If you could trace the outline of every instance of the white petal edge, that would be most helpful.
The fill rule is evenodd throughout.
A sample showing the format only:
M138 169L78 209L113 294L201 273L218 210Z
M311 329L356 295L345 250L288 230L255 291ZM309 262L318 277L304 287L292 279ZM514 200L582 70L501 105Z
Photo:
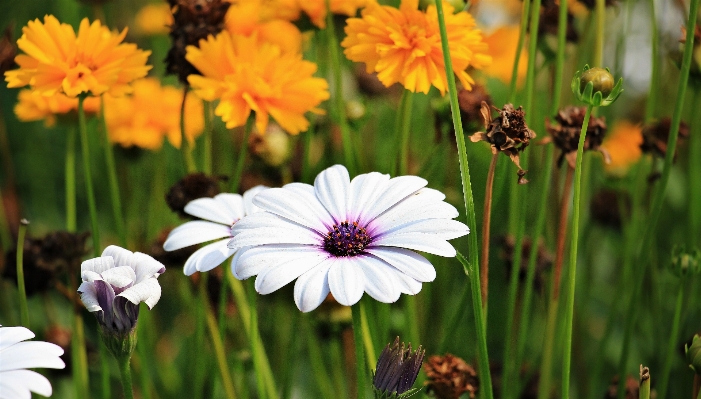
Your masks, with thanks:
M331 292L336 300L341 304L345 306L351 306L358 302L362 296L365 289L365 277L362 269L355 261L352 257L340 257L338 258L333 258L333 263L328 274L328 282Z
M135 282L138 283L148 278L157 277L165 271L165 266L160 262L149 255L139 252L134 253L134 268L136 276Z
M434 235L419 233L407 233L405 234L398 234L382 237L372 242L371 247L382 246L405 248L421 251L444 257L456 257L456 250L445 240Z
M114 260L114 266L133 266L134 262L133 258L134 254L133 252L118 246L114 245L110 245L103 250L102 257L111 256Z
M383 174L376 172L364 174L356 176L351 182L349 187L348 202L348 216L349 220L354 221L364 220L364 216L368 210L376 203L379 197L386 188L387 184L390 179L389 175Z
M405 224L391 230L383 233L383 236L389 236L395 234L413 233L414 232L435 235L445 240L449 240L464 236L469 234L469 228L461 222L450 219L424 219Z
M348 216L348 211L347 206L350 181L349 173L345 167L341 165L335 165L326 169L317 175L314 182L314 187L316 195L318 199L334 218L335 222L338 223L345 221Z
M265 268L257 277L255 281L255 287L256 291L263 295L269 294L279 289L293 281L301 275L312 269L329 257L320 251L314 251L299 257L290 259L286 262L280 263L274 266Z
M314 264L318 264L329 255L313 246L279 244L281 245L270 245L251 247L239 251L240 255L236 258L236 268L234 275L241 279L246 279L264 272L266 269L275 268L279 265L300 259L311 259L313 262L317 257L321 259Z
M99 303L97 296L95 285L93 282L83 282L79 287L77 291L81 294L81 300L88 311L93 312L103 310Z
M137 306L141 302L145 302L150 310L156 305L160 298L161 294L161 288L156 278L150 278L129 288L118 295L125 298Z
M426 186L428 182L424 179L416 176L401 176L390 179L387 183L386 189L376 197L379 199L371 205L363 214L361 221L368 222L381 214L399 202Z
M264 210L307 227L323 234L328 231L328 226L333 225L333 219L315 196L310 196L294 185L292 189L286 186L282 188L272 188L261 192L253 199L253 203Z
M278 227L263 227L247 230L239 233L228 243L228 248L236 250L246 246L255 246L275 244L294 244L319 246L324 242L319 234L314 231L304 227L289 224L286 228L282 229Z
M432 264L423 256L405 248L387 247L375 247L365 249L368 253L381 259L399 271L420 282L430 282L436 279L436 271Z
M196 199L189 202L184 208L185 212L195 217L216 223L226 225L230 225L243 216L242 201L239 194L221 194L213 198L205 197ZM236 213L236 202L238 201L240 209ZM235 198L219 197L224 195L233 197ZM229 202L232 202L233 207L229 207Z
M31 399L31 392L47 397L52 396L52 388L48 379L42 375L32 370L14 370L10 371L0 372L0 399Z
M27 340L35 337L35 334L30 330L25 327L19 326L15 326L11 327L0 327L0 351L7 347L15 344L19 342Z
M81 263L81 277L84 272L88 271L100 274L105 271L114 267L115 263L113 257L109 256L105 256L86 260Z
M173 229L170 233L163 246L165 251L172 251L189 246L206 242L231 236L231 231L229 226L205 221L190 221Z
M136 275L133 268L130 266L118 266L111 269L105 271L101 274L103 280L114 287L122 288L134 283L136 279Z
M62 369L66 365L60 357L64 352L62 348L52 343L40 341L27 341L18 343L7 348L2 353L2 361L0 364L0 372L29 368L47 368Z
M186 261L184 266L183 271L185 275L189 276L193 274L198 271L197 266L200 259L208 254L213 251L218 251L221 246L225 246L229 240L225 239L226 240L220 240L213 243L208 244L194 252ZM213 268L219 265L215 265Z
M334 258L329 258L324 261L298 278L295 284L294 291L294 297L295 303L300 311L305 312L309 312L317 308L324 300L328 295L330 291L328 280L328 273L333 263Z
M246 191L243 195L243 199L244 215L251 215L255 213L262 212L262 209L253 204L253 198L259 193L268 188L268 187L261 185L253 187Z
M378 301L385 303L392 303L397 301L401 293L399 289L399 279L394 275L402 273L390 266L381 259L369 256L357 256L353 259L363 272L365 278L364 291L373 298Z

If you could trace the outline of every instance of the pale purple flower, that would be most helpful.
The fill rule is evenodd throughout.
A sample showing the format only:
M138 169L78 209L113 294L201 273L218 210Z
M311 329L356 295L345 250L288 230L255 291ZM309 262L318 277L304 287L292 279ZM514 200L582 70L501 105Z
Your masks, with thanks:
M85 261L81 265L81 276L83 281L78 290L81 295L81 299L88 310L94 313L101 327L107 331L123 334L130 332L135 328L138 317L140 302L145 302L150 310L157 303L161 295L161 288L156 277L165 272L165 266L148 255L138 252L134 253L117 246L109 246L103 251L102 256Z
M388 303L395 302L402 293L413 295L421 291L422 283L433 281L437 275L429 260L413 251L420 251L451 258L457 253L448 240L469 234L468 226L450 219L458 217L458 210L444 201L445 195L434 189L425 188L427 181L415 176L390 177L376 172L358 175L351 182L345 166L337 165L320 172L313 185L292 183L280 188L272 188L258 194L253 201L263 212L247 216L232 228L234 237L228 247L237 252L232 263L232 271L237 278L244 279L257 275L254 288L261 294L271 293L296 279L294 297L296 305L304 312L316 309L330 291L339 303L349 306L357 303L365 292L378 301Z
M189 257L184 266L184 273L189 276L197 272L207 272L218 266L237 251L227 247L227 243L233 238L232 226L245 216L260 211L252 202L253 197L267 187L257 186L246 191L243 195L224 193L211 198L205 197L188 202L183 211L204 220L189 221L173 229L164 243L164 249L169 252L189 246L217 240L199 249Z
M31 399L31 392L47 397L52 395L52 387L48 379L35 371L27 370L29 368L46 368L63 369L66 364L59 358L64 352L62 348L52 343L37 341L25 341L35 337L35 333L24 327L0 327L0 399Z

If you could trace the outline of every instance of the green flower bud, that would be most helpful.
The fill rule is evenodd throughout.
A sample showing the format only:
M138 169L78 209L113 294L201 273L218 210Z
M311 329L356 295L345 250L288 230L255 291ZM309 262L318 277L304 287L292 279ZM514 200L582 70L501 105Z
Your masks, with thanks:
M129 359L131 356L137 344L137 329L135 328L131 329L130 331L120 332L101 327L99 327L99 332L104 343L108 350L117 359Z
M588 65L584 65L583 71L577 71L571 83L571 88L576 97L581 101L593 106L607 106L614 102L618 97L622 91L622 77L614 86L614 79L609 70L596 67L590 69Z
M694 248L688 251L684 246L675 246L672 253L671 266L672 270L677 276L682 277L690 273L694 273L698 274L701 273L701 252L698 248Z
M701 375L701 338L698 334L694 336L691 347L685 345L685 349L687 360L690 368L696 372L696 374Z

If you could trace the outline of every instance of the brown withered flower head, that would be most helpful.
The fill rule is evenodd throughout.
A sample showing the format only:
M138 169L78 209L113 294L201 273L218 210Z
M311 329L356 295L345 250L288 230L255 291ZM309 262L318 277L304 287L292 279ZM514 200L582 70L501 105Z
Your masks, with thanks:
M663 158L666 156L668 142L671 125L671 119L666 117L653 124L645 126L642 131L643 137L643 141L640 147L643 152L646 153ZM682 121L679 127L678 140L678 144L682 143L685 139L689 137L689 127L686 123Z
M56 231L48 234L42 238L25 238L23 259L25 278L25 287L28 295L44 292L51 288L61 276L66 273L78 276L82 257L88 252L84 246L90 233L71 233L64 231ZM8 252L6 256L6 266L4 272L6 278L16 281L16 249Z
M626 381L625 387L626 390L625 395L625 399L637 399L639 396L639 380L628 374ZM612 378L611 383L603 399L616 399L618 390L619 376L616 375Z
M171 7L174 21L169 34L172 40L172 46L168 53L165 61L168 73L176 75L182 83L188 85L187 76L193 74L201 73L185 59L187 45L197 45L201 39L205 39L209 35L216 35L223 30L225 26L224 21L226 13L231 3L225 0L167 0Z
M558 112L558 114L555 118L557 124L553 125L550 121L546 121L546 128L550 136L541 141L541 143L547 143L552 141L562 152L557 162L560 166L565 158L571 168L575 168L576 162L578 144L586 111L586 107L568 106ZM600 147L606 134L607 128L604 117L600 118L591 116L588 124L584 146L584 150L593 150L601 152L606 163L610 163L610 157L607 151Z
M16 68L16 65L14 60L17 52L17 48L14 41L12 37L12 26L8 26L5 30L3 34L0 38L0 75L4 75L5 71Z
M543 3L543 7L541 9L541 14L538 27L539 38L543 38L547 35L556 36L558 35L559 18L559 5L553 1L548 1ZM572 43L576 43L579 39L579 35L574 28L574 17L568 7L567 16L566 41Z
M462 359L451 354L447 354L444 356L431 356L424 365L424 370L427 376L427 380L425 384L427 387L427 393L439 399L459 399L462 394L467 393L470 399L475 398L479 388L479 381L475 369Z
M484 125L486 132L477 132L470 136L471 142L485 141L489 143L493 154L501 152L509 156L514 163L519 169L517 173L519 184L524 184L528 182L524 177L526 171L521 168L519 160L519 153L523 151L529 144L530 140L536 137L536 133L527 126L524 119L525 113L521 107L515 109L512 104L507 104L500 110L493 106L491 107L499 113L498 117L492 118L491 108L486 102L482 102L480 110L484 121Z
M541 239L539 240L537 250L535 271L533 283L536 291L542 293L545 283L545 272L551 267L554 260L554 256L545 246ZM506 262L506 266L509 276L513 269L516 239L513 235L508 235L501 238L502 249L499 257ZM532 240L528 237L523 237L521 252L521 258L519 268L519 281L525 284L527 277L528 265L533 245Z
M170 188L165 197L167 205L182 218L189 218L190 216L184 212L185 206L191 201L198 198L207 197L213 197L220 193L219 184L219 178L207 176L203 173L193 173L187 175Z

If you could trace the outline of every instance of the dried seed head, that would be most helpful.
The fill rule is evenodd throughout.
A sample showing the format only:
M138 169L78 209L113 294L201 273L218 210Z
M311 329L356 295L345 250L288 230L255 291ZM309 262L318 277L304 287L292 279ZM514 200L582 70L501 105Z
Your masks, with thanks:
M447 354L444 356L431 356L428 360L424 367L427 377L427 392L439 399L458 399L464 393L468 393L469 399L474 399L479 389L479 381L475 369L462 359L451 354Z
M567 159L569 165L574 169L576 162L577 148L586 111L585 107L569 106L559 111L555 119L558 124L553 126L549 121L546 121L546 128L551 136L542 142L548 142L552 141L561 151L561 155L558 159L558 165L561 165L563 159ZM605 119L592 116L589 121L584 146L584 150L593 150L601 152L606 163L610 163L610 158L607 152L600 147L602 143L607 130Z
M643 128L643 141L640 147L643 152L664 158L666 156L667 146L671 125L671 119L667 117L660 120L654 124L648 125ZM682 143L685 139L689 137L689 127L686 123L682 121L679 127L678 140L678 144Z
M551 268L554 258L551 252L545 246L541 239L539 240L537 250L535 274L533 284L537 292L542 293L545 286L545 273ZM514 258L516 241L514 235L507 235L501 239L502 249L500 256L506 263L507 273L509 276L514 265ZM528 237L524 237L522 242L521 257L519 268L519 282L526 283L529 260L533 246L532 240Z
M186 218L191 217L183 211L185 207L190 201L198 198L207 197L213 197L220 193L218 181L221 179L208 176L203 173L193 173L186 176L171 187L165 197L166 202L170 208L180 216Z
M540 39L546 35L557 36L559 23L559 5L553 1L551 2L545 2L541 10L541 15L539 21L539 27L538 31ZM567 18L566 41L572 43L576 43L579 39L579 35L574 28L574 17L569 8L568 7Z
M507 104L500 110L492 106L499 114L496 118L492 118L490 106L485 102L482 102L480 110L484 121L485 133L481 132L474 133L470 138L472 142L485 141L489 143L492 149L492 153L495 154L502 152L509 156L514 163L519 168L517 173L520 185L529 182L523 177L526 171L521 168L519 160L519 153L523 151L529 144L531 139L536 138L536 133L527 126L524 119L525 113L521 107L515 110L512 104Z
M4 75L5 71L16 68L16 65L14 60L17 52L17 48L14 41L12 37L12 26L8 26L5 30L3 34L0 38L0 75Z
M187 76L193 74L201 73L185 59L187 45L198 46L199 41L210 35L216 35L223 30L225 26L224 21L226 13L231 3L224 0L168 0L173 14L173 24L170 28L169 36L172 40L172 45L165 60L168 73L177 75L182 83L187 84Z
M638 379L628 374L626 381L625 387L626 387L625 399L638 399L639 395L639 383ZM616 399L617 397L619 377L617 375L612 378L611 383L607 392L604 399Z

